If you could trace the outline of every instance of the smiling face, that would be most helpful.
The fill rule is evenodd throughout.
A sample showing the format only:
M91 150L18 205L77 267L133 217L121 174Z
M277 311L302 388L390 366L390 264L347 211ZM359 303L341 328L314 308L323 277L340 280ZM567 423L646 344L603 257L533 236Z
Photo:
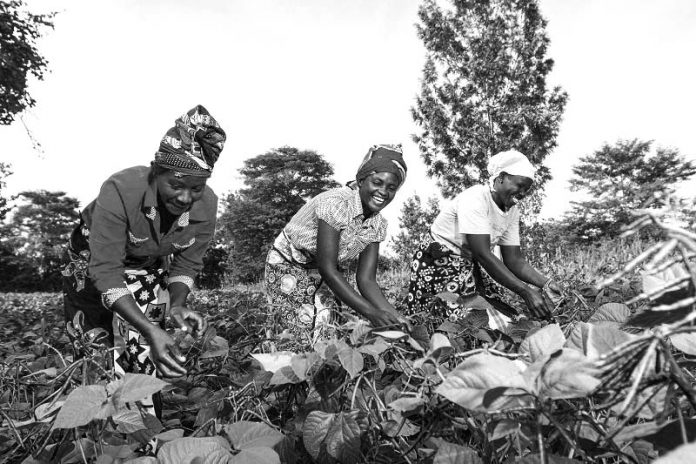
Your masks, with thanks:
M399 187L399 179L395 174L388 172L377 172L369 175L358 182L359 192L362 203L364 215L370 216L379 212L391 202L394 198L395 194Z
M494 185L495 189L492 193L494 200L499 207L504 210L509 210L526 196L530 191L533 181L532 179L524 176L510 175L506 173L502 173L495 181Z
M189 210L193 204L201 198L206 184L207 177L190 176L176 177L174 171L166 170L156 175L155 180L157 186L159 201L171 215L178 216Z

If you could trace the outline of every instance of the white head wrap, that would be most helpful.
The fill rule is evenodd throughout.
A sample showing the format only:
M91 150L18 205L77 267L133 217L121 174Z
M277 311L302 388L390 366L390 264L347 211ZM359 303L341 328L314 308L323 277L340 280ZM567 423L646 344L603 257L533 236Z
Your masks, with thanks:
M491 182L499 176L503 172L513 175L521 176L533 179L536 171L534 167L525 155L515 150L509 150L497 154L491 157L488 163L488 170Z

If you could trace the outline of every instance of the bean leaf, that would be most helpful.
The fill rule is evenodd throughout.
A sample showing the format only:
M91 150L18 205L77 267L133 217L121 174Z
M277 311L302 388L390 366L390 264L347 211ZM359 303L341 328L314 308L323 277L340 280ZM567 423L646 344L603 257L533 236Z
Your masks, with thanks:
M534 383L539 396L555 399L568 399L586 396L596 388L600 382L595 376L597 372L591 363L580 352L570 349L564 349L554 355L546 362L541 370L540 379Z
M433 464L481 464L482 460L475 451L467 447L447 442L443 440L439 440L438 445L438 450L433 460Z
M133 374L127 373L123 378L109 384L107 387L112 393L112 402L116 408L123 407L126 403L130 403L142 400L158 392L168 385L166 382L153 376L142 374Z
M275 372L283 367L290 366L293 357L295 353L287 351L278 351L280 352L271 353L251 354L251 356L257 360L262 366L264 370L271 372Z
M670 339L675 348L687 354L692 355L696 355L696 333L678 333L670 336Z
M184 437L165 443L157 454L158 461L162 464L168 464L189 463L198 458L205 460L207 456L220 451L228 451L230 447L227 441L222 437L204 437L200 438L190 437Z
M265 447L253 448L245 449L235 455L228 461L221 461L220 464L280 464L280 457L273 449ZM209 460L206 459L205 464L209 464Z
M332 424L334 419L334 414L318 411L311 411L307 417L303 425L302 433L303 437L303 442L307 451L316 460L321 452L322 446Z
M227 339L216 335L210 340L206 343L204 352L198 358L203 359L221 356L226 356L229 352L229 345Z
M295 372L291 366L285 366L274 372L272 377L270 380L270 385L275 385L296 384L301 382L305 379L299 377Z
M94 419L99 417L102 407L107 400L107 392L103 385L88 385L90 386L79 387L72 391L58 413L55 421L53 425L54 428L73 428L87 424Z
M348 347L338 352L338 356L341 364L351 377L352 378L356 377L362 370L364 366L364 361L361 353L354 349Z
M551 324L536 331L521 342L520 349L520 354L528 358L531 362L535 362L549 356L563 347L566 342L565 336L560 328L557 324Z
M622 324L626 322L631 315L631 311L627 305L620 303L605 303L591 316L588 322L612 322Z
M508 359L483 353L469 357L448 374L444 382L437 388L436 392L453 402L469 410L485 412L495 410L528 406L530 400L523 392L527 387L519 365ZM494 395L487 394L491 389L496 389Z
M336 415L326 436L326 447L329 455L344 464L358 463L360 459L360 427L356 420L349 414L342 412Z
M283 440L284 436L283 434L264 423L248 421L239 421L225 426L225 433L235 449L241 450L258 447L267 447L272 448Z
M693 463L694 456L696 456L696 443L690 443L680 446L671 452L656 460L653 464L689 464Z

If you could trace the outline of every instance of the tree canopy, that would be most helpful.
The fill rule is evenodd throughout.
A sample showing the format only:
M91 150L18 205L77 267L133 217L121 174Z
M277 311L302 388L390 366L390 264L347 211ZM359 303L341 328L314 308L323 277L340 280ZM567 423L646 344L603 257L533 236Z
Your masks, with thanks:
M572 191L589 194L590 199L572 202L573 207L565 219L569 229L579 239L590 240L604 236L613 237L619 234L622 226L631 222L633 218L631 212L637 209L663 206L668 193L674 184L688 179L696 173L696 164L687 160L676 149L659 147L652 149L653 141L632 140L618 140L614 145L605 144L592 154L580 158L579 163L573 167L573 177L570 182Z
M225 209L219 220L220 233L226 242L233 244L229 254L228 270L234 280L245 282L252 282L262 277L266 254L275 238L285 225L307 200L324 191L340 185L333 180L333 167L319 154L311 150L303 150L285 146L246 160L240 172L244 178L245 187L234 193L229 194L223 201Z
M438 202L436 198L432 197L428 199L426 205L422 205L421 198L417 195L413 195L403 203L399 220L400 231L396 236L392 238L392 248L401 263L409 263L418 246L421 236L429 231L429 229L440 210Z
M436 0L425 0L419 11L418 33L426 48L426 58L420 91L412 115L420 130L414 137L427 168L428 175L436 178L444 197L451 197L464 189L487 178L486 165L491 156L502 150L516 149L526 154L539 169L536 181L541 188L550 177L549 171L542 163L554 147L567 97L562 88L547 89L546 80L554 61L546 56L549 40L546 33L546 20L542 17L536 0L449 0L446 7Z
M36 43L46 28L53 28L53 21L54 13L48 14L33 14L27 11L23 0L5 0L0 3L0 124L9 125L14 121L16 115L22 112L26 108L34 106L35 102L28 91L30 75L41 80L46 72L47 62L39 52Z
M60 290L60 272L63 262L63 256L69 235L78 222L79 215L77 210L79 203L77 199L68 196L63 192L39 191L22 191L17 197L21 203L15 207L7 224L2 227L1 241L0 274L12 276L12 282L4 282L3 287L28 290ZM39 279L33 283L28 281L33 279Z
M238 192L246 198L295 210L308 199L329 188L339 185L331 179L334 173L333 167L321 155L311 150L302 150L292 147L284 146L249 159L245 161L240 173L244 178L245 188Z

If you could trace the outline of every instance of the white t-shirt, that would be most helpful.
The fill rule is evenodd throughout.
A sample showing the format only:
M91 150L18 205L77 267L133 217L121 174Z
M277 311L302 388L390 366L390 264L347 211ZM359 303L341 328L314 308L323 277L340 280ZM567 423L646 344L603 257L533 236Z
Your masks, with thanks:
M519 229L519 208L514 206L506 212L502 211L495 203L487 185L476 185L467 189L445 205L431 226L431 234L435 240L445 245L457 254L461 254L466 257L471 257L471 252L464 234L486 234L490 235L491 250L498 245L520 246Z

